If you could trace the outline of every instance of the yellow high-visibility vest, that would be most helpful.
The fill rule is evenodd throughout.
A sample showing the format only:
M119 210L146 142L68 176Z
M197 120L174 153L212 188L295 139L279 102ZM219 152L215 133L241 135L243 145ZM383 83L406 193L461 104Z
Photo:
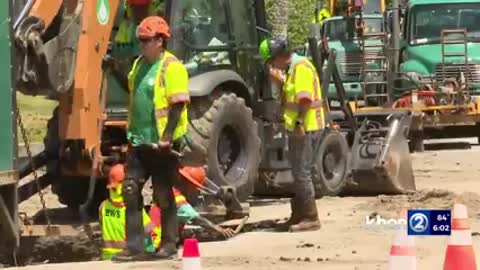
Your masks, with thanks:
M316 23L316 19L317 19L321 26L323 24L323 20L328 18L332 17L330 13L326 8L322 8L318 13L316 16L318 17L316 18L315 17L312 19L312 23Z
M126 224L126 208L123 202L115 202L110 199L103 202L100 207L100 220L102 232L103 245L102 252L102 260L109 260L115 254L125 250L127 246L126 231L125 232ZM153 252L153 247L157 248L159 247L161 235L161 226L153 226L149 217L145 211L143 211L143 221L145 232L147 239L153 241L153 246L154 247L145 246L146 251Z
M154 117L156 122L156 127L158 135L158 140L162 136L167 124L169 108L174 104L179 103L186 103L190 102L190 97L188 87L188 73L186 67L171 53L165 51L158 68L153 89L153 105L155 109L155 116L144 115L143 117ZM130 116L133 111L140 108L133 108L132 101L135 97L134 92L136 91L135 84L140 67L144 61L143 57L141 56L135 60L128 77L130 96L130 107L129 124L137 120ZM177 140L188 132L188 117L187 106L185 105L182 110L180 118L173 134L173 140ZM151 123L150 119L143 119L142 123ZM141 129L146 130L152 127L142 127ZM144 106L151 106L150 101Z
M286 129L293 132L298 116L301 99L307 99L311 101L310 109L307 111L303 120L305 131L316 131L324 128L325 124L325 120L322 97L320 81L314 65L305 57L301 57L292 63L293 67L291 72L288 76L284 86L284 118Z

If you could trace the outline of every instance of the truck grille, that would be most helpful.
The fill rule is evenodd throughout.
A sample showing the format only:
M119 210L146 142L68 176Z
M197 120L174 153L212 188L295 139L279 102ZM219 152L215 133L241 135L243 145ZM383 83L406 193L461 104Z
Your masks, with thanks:
M437 81L442 81L447 78L451 77L456 78L459 71L463 72L465 77L469 82L476 83L480 83L480 64L468 64L468 68L463 64L450 64L450 63L445 65L445 78L443 72L442 68L443 64L438 64L435 73Z
M337 61L340 73L342 80L359 80L362 72L362 63L363 59L362 55L360 51L356 52L346 52L348 53L342 52L338 53L337 57ZM367 50L367 56L375 56L379 54L379 50Z

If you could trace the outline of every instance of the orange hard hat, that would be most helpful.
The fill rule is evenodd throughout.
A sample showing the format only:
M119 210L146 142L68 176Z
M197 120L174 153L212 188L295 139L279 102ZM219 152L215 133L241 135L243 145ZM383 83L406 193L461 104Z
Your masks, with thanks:
M115 188L122 183L125 178L125 172L124 167L122 164L118 164L111 167L111 168L109 172L109 183L107 186L108 190L109 189Z
M205 183L206 175L205 169L202 167L184 167L179 170L180 174L186 178L187 180L198 188L203 188Z
M151 4L152 0L127 0L127 5L134 6L143 6Z
M167 38L171 36L170 31L170 29L167 23L162 17L156 16L151 16L144 19L137 28L137 38L153 38L159 35L163 35L167 37Z

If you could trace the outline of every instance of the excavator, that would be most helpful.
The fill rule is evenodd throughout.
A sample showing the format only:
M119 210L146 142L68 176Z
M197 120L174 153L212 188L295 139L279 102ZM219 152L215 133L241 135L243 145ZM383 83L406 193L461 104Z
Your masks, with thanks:
M2 103L0 116L5 127L0 131L0 149L3 153L0 164L0 251L10 254L19 248L21 236L61 234L61 229L55 226L48 213L42 190L49 184L61 203L75 210L96 210L98 205L105 197L105 176L113 164L124 162L127 148L126 132L128 109L128 96L103 63L106 56L113 57L122 62L126 73L139 52L133 44L117 44L114 38L126 13L124 0L9 0L0 2L0 53L4 59L0 66L4 79L0 80ZM225 218L237 218L249 215L247 200L254 192L255 185L259 178L267 178L274 186L282 173L288 173L289 169L286 132L281 121L281 103L265 72L266 68L258 52L260 41L269 36L266 24L265 5L264 0L163 0L161 13L171 25L172 38L168 43L168 49L181 59L189 71L189 88L192 102L189 106L190 129L193 140L207 150L207 176L218 187L213 194L198 196L200 213ZM317 196L338 196L350 178L367 192L392 194L404 193L415 188L409 155L405 153L406 142L403 122L409 120L406 116L392 115L385 126L368 119L356 125L346 102L342 102L348 124L339 131L330 124L317 150L315 181ZM25 95L45 97L59 101L47 126L44 150L34 155L16 100L17 91ZM18 204L36 194L40 195L46 226L35 227L29 219L19 217ZM335 81L340 95L344 92L335 63L335 50L328 54L329 64L323 68L315 49L318 44L312 36L311 41L317 72ZM24 141L27 158L26 163L18 157L20 139ZM45 175L39 175L38 168L47 167ZM322 89L328 89L328 79L323 81ZM22 137L17 137L17 124ZM32 174L34 180L25 179Z

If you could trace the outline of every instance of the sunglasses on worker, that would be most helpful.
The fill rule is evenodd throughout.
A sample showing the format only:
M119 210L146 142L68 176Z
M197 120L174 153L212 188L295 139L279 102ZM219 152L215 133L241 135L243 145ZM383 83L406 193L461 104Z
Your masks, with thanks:
M139 42L144 44L149 43L155 39L153 38L138 38L138 40Z
M138 37L139 42L145 44L150 43L152 41L157 40L161 38L160 34L159 36L153 37Z

